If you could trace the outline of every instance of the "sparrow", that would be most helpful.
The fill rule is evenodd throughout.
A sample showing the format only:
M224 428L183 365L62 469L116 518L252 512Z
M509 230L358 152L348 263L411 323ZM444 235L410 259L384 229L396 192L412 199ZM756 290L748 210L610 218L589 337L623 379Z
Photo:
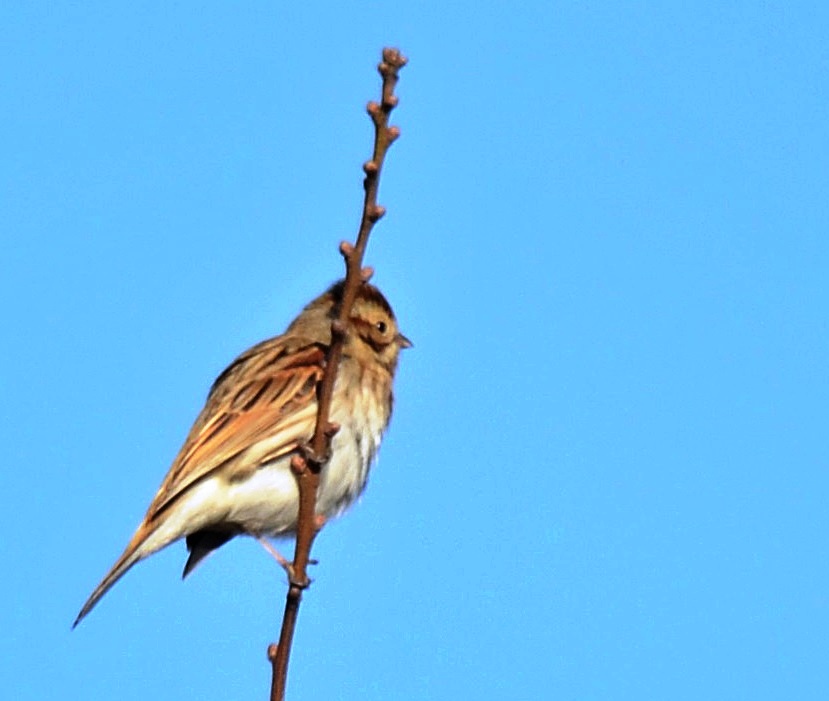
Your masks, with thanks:
M261 342L241 354L216 378L203 408L136 531L123 552L80 610L73 629L92 609L104 595L134 564L184 537L189 554L182 574L185 578L202 559L239 534L261 538L293 535L297 529L298 487L289 462L312 438L317 414L317 386L323 374L327 350L331 342L331 323L338 315L345 282L340 280L305 307L282 335ZM369 470L391 416L393 401L392 385L400 351L413 345L399 330L393 310L378 288L363 282L351 312L331 402L330 421L341 426L332 439L329 461L322 467L315 511L327 519L340 514L357 499L366 486Z

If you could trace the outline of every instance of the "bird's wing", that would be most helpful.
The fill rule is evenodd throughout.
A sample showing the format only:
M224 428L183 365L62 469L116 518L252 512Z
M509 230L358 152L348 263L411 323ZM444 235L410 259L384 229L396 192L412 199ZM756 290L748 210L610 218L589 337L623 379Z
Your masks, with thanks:
M221 469L229 481L240 479L256 470L262 464L290 453L311 438L317 412L316 387L322 375L325 356L325 349L315 342L287 344L284 337L277 337L253 347L234 361L215 382L205 405L148 510L146 520L153 519L195 483Z

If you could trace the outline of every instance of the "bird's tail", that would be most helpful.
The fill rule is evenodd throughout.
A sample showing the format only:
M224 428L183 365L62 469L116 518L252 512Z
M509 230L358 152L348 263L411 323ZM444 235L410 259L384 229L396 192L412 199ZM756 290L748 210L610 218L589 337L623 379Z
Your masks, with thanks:
M155 529L144 522L138 529L128 544L123 553L95 589L83 606L73 624L73 630L108 591L133 565L159 548L160 547L150 548L144 547Z

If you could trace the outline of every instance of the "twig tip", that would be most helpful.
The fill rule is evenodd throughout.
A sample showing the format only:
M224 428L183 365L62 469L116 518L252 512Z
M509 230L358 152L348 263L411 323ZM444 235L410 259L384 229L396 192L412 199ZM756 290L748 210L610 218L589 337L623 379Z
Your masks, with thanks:
M401 68L407 64L408 60L401 52L399 49L392 47L385 47L382 52L382 62L397 69Z

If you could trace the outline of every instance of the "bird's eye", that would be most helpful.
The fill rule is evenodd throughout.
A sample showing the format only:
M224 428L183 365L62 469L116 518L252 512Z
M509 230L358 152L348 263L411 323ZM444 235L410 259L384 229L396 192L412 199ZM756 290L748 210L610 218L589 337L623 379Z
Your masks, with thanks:
M384 321L380 321L375 324L375 328L377 329L379 333L384 334L386 333L387 327L386 323Z

